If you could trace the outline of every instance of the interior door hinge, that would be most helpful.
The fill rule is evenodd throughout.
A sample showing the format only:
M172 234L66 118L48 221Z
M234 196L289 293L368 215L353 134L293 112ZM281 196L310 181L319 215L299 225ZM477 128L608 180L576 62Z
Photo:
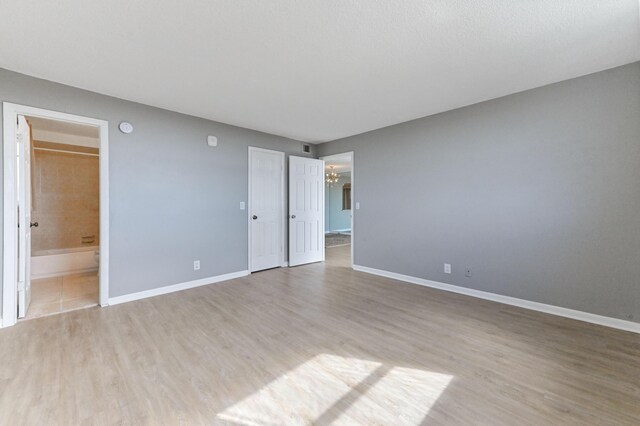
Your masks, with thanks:
M25 291L25 282L23 281L17 283L17 291Z

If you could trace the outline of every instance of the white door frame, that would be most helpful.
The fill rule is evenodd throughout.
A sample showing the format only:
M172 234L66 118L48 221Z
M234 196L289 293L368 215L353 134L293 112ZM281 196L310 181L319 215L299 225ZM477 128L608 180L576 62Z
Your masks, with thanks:
M17 178L16 169L17 147L15 143L15 136L17 116L23 115L94 126L99 128L100 150L99 155L100 215L100 241L99 302L101 306L107 306L109 293L109 168L108 125L107 121L22 105L4 102L3 107L3 243L2 317L1 327L13 326L17 321L16 291L17 287L17 199L16 186Z
M262 152L281 155L281 168L280 175L281 187L280 192L281 198L280 209L279 213L281 218L281 229L279 235L280 241L280 247L279 262L281 267L286 267L288 263L284 261L284 250L286 217L285 213L286 209L285 206L286 205L284 172L285 156L284 152L249 146L248 149L248 161L247 165L248 175L248 189L247 212L248 240L248 256L247 269L251 275L251 245L252 241L251 228L251 217L252 205L251 207L252 191L251 182L252 182L251 159L252 152Z
M319 157L326 162L332 158L345 156L346 155L350 155L351 161L351 265L353 269L354 262L355 230L355 212L356 208L354 192L355 190L355 170L354 151L346 152ZM325 198L325 205L326 203L326 196ZM326 245L325 250L326 252Z

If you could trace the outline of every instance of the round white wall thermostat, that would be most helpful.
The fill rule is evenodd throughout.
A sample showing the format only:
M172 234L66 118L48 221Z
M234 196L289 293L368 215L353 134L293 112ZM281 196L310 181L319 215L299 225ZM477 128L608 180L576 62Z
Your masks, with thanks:
M123 133L128 134L132 133L133 129L133 127L131 123L127 122L121 122L119 125L119 130Z

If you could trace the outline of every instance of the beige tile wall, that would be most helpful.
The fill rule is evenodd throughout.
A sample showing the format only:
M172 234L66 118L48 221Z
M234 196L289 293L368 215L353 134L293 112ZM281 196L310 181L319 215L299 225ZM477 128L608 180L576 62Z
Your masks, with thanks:
M32 228L32 253L37 255L39 251L53 249L74 248L84 246L99 245L99 157L39 150L35 149L34 153L33 170L33 202L32 221L40 223L37 228ZM35 147L39 146L38 142L34 142ZM83 237L88 237L83 241Z

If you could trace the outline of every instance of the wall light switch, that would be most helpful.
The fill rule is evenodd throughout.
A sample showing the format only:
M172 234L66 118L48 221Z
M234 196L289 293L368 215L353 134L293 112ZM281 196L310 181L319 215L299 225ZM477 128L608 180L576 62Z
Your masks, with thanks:
M356 202L355 205L356 210L359 210L360 208L360 203L358 202Z
M240 202L240 210L245 210L245 202Z
M444 272L447 274L451 274L451 264L449 264L445 263L444 266Z

